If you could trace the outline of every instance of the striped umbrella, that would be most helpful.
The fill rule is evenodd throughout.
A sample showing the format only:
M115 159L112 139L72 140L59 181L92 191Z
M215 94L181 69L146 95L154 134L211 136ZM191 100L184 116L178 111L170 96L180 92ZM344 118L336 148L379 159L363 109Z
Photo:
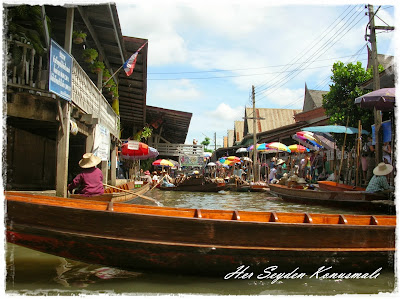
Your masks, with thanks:
M281 151L285 151L289 153L291 153L291 151L285 144L278 142L273 142L266 145L268 146L266 147L276 149Z
M302 145L296 144L292 144L294 145L289 145L288 148L292 151L290 152L300 153L309 152L310 150L306 147Z

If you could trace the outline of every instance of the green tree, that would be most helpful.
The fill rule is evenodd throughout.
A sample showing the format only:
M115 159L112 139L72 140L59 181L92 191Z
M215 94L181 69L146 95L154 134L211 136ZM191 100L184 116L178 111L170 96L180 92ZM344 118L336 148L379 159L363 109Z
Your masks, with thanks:
M346 126L348 119L348 127L357 127L360 119L363 128L370 132L371 130L371 126L374 122L373 111L368 109L364 109L354 104L354 99L370 91L362 90L359 86L364 82L372 78L372 69L365 70L362 66L361 62L345 64L339 61L333 64L331 79L333 83L330 87L330 90L327 94L323 95L323 107L329 117L330 124L342 125ZM343 144L344 134L334 134L339 146ZM347 138L346 146L354 145L354 138ZM381 65L379 69L383 69Z
M210 143L210 138L209 137L205 137L205 139L200 143L205 146L206 149L207 147Z

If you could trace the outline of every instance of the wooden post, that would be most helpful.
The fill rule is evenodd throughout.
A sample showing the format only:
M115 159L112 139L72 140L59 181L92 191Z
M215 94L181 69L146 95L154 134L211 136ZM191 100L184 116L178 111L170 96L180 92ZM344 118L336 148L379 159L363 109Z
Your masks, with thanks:
M68 170L69 150L70 121L70 113L71 109L70 107L70 103L61 99L58 99L59 119L60 123L58 128L56 144L57 146L57 154L56 177L56 196L67 197ZM72 41L72 35L74 15L74 8L67 8L67 12L64 49L69 53L71 53Z
M356 154L357 152L356 159L356 164L357 162L356 171L356 176L355 186L359 186L359 171L360 159L361 145L362 147L361 140L361 133L362 129L361 120L359 120L358 129L358 136L357 149ZM363 170L360 171L363 172Z
M112 142L111 145L111 152L110 156L111 162L111 168L110 177L111 185L116 185L116 178L117 160L117 146L115 142Z
M254 86L252 86L252 92L253 112L253 182L255 182L259 181L258 163L257 158L257 151L256 144L257 146L256 127L256 117L255 98L255 93Z
M373 90L377 90L380 89L380 79L379 74L377 54L376 33L374 19L374 13L372 5L368 5L369 22L369 26L370 30L369 40L371 44L371 55L373 67ZM380 141L380 131L381 127L382 119L381 111L374 108L375 135L375 162L377 166L382 160L382 150L380 146L381 142Z
M65 197L67 196L68 170L69 148L70 123L70 103L61 99L58 99L58 105L63 106L61 107L62 115L58 116L61 117L57 135L57 143L56 141L57 149L57 154L56 177L56 196ZM61 101L65 102L61 104Z

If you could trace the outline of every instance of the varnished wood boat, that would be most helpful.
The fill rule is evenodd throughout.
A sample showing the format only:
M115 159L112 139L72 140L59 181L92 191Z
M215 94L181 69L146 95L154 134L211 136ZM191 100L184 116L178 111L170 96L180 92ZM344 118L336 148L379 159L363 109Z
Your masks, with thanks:
M225 189L226 185L224 181L216 179L205 178L204 176L194 176L192 177L188 177L180 181L175 182L175 186L171 187L159 186L159 190L170 191L176 191L199 192L217 192Z
M105 189L103 195L94 196L90 197L86 197L78 194L70 194L69 196L70 198L91 200L94 201L117 202L122 202L131 200L137 197L143 197L145 193L151 189L151 185L146 182L139 188L135 188L135 182L133 181L115 187L109 186L111 187Z
M269 191L269 188L267 183L263 182L259 181L261 182L251 182L250 185L250 191L253 192L265 192Z
M333 191L365 191L366 189L364 188L350 185L344 184L339 183L331 181L318 181L318 187L320 190Z
M267 267L278 266L280 271L298 269L297 272L316 272L321 266L332 267L334 272L365 270L371 272L381 268L385 270L393 270L396 220L396 216L344 215L217 210L159 207L47 196L5 191L6 213L6 241L47 253L84 262L137 271L174 272L179 274L214 275L222 276L234 272L241 266L248 267L248 272L261 273Z
M291 188L287 186L275 184L269 184L270 193L288 201L307 204L313 204L327 206L332 206L354 210L364 210L370 213L378 213L395 214L395 207L394 202L390 200L385 196L377 194L360 191L329 191L305 189L299 186L301 188Z

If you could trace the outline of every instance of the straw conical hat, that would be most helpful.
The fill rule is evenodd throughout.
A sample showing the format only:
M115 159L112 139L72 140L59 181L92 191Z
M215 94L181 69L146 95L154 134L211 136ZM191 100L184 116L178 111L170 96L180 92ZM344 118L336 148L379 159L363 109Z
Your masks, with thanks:
M82 168L89 168L93 167L97 165L101 162L101 158L100 158L96 156L92 153L86 153L82 156L84 157L79 161L79 166Z
M389 164L384 164L386 163L381 162L374 168L373 173L376 175L386 175L392 172L393 168L393 166Z

